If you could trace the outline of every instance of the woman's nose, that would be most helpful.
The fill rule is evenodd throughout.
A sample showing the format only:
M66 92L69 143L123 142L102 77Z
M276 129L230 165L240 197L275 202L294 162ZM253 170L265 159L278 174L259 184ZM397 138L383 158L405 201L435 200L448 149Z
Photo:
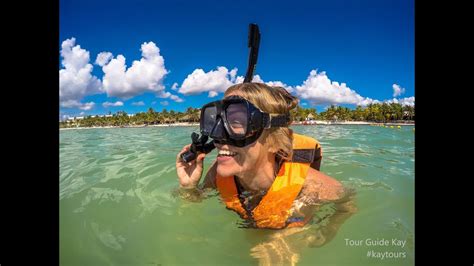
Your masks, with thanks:
M225 139L226 135L225 134L225 130L222 119L219 118L216 125L212 131L210 135L211 138L219 140Z

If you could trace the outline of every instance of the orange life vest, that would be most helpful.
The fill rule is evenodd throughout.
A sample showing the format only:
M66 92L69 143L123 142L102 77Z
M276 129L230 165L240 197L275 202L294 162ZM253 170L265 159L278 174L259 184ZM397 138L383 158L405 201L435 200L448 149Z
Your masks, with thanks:
M292 161L283 163L272 185L267 192L258 205L249 214L244 208L239 200L237 187L233 176L228 177L216 176L216 185L219 192L226 207L235 211L244 219L252 218L258 228L264 228L279 229L289 227L304 226L312 217L305 217L304 220L293 222L288 220L291 206L301 190L310 167L314 167L319 170L319 164L321 160L321 148L319 142L313 138L293 133L293 156Z

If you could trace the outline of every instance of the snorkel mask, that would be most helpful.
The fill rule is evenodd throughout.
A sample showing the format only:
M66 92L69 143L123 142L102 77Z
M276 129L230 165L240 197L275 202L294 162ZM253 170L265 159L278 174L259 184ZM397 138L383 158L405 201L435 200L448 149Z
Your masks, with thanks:
M289 113L284 115L271 115L262 111L247 100L239 96L231 96L222 100L209 103L203 106L201 110L200 129L202 135L212 138L215 143L232 145L238 147L244 147L253 143L260 137L264 129L275 127L287 127L290 121L290 117Z
M184 162L189 162L195 160L199 152L209 153L215 147L214 142L223 144L227 143L239 147L243 147L252 143L258 139L265 128L271 127L272 125L283 124L280 120L284 120L286 118L270 118L270 115L261 111L245 99L238 97L229 97L223 100L212 102L203 106L201 110L201 117L200 130L202 135L200 138L194 131L192 134L192 143L189 151L180 155ZM260 39L260 34L258 25L254 24L249 24L248 45L250 49L248 66L244 82L245 83L251 82L253 77L257 62ZM207 144L208 137L215 139ZM240 116L238 121L234 117ZM237 111L233 112L234 108ZM239 127L236 126L240 123Z

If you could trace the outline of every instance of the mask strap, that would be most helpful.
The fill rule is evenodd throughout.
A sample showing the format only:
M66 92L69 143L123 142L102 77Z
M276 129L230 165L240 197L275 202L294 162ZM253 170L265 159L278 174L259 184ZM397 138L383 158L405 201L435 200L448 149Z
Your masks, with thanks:
M264 116L264 122L263 120L264 129L267 129L273 127L287 127L290 121L290 116L289 114L279 115L273 116L268 114Z

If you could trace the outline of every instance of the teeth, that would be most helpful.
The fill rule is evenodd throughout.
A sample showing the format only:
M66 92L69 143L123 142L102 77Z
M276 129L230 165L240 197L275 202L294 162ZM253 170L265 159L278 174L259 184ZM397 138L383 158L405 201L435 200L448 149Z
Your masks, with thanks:
M236 154L237 153L225 150L219 150L218 155L225 156L235 156Z

